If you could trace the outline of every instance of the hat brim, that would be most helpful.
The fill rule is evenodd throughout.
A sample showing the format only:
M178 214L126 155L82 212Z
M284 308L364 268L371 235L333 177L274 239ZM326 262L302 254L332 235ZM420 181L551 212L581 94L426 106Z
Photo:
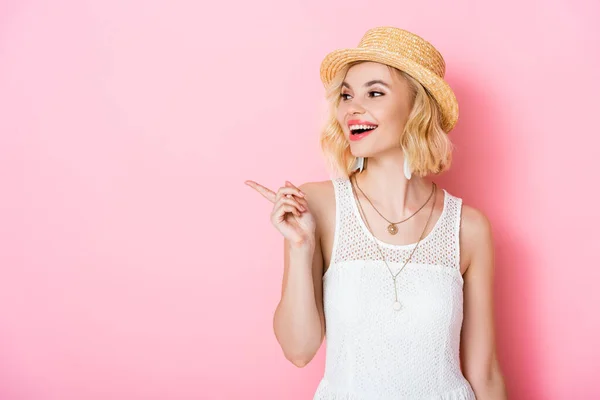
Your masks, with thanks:
M457 100L453 91L446 81L433 72L417 63L396 53L388 52L384 50L379 50L356 48L342 49L335 50L327 55L321 63L320 72L321 80L326 88L334 77L346 64L357 61L370 61L377 62L391 66L404 71L415 78L429 91L440 106L443 116L442 126L446 133L450 132L457 122L459 113Z

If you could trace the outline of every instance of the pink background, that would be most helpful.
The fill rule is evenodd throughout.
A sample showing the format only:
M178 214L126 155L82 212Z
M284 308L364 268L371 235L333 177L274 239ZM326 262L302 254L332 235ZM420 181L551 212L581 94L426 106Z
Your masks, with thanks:
M318 149L318 131L325 104L317 70L324 55L335 48L355 46L369 27L392 24L422 35L440 49L447 61L447 78L460 100L460 121L451 135L457 147L453 169L436 182L487 214L493 223L497 249L496 316L499 355L511 399L599 399L600 289L598 181L600 30L596 24L600 9L595 1L482 2L302 1L215 2L179 1L9 1L0 4L0 399L44 400L55 399L310 399L323 371L325 345L307 368L298 369L285 360L272 332L272 315L280 295L283 263L282 238L269 223L270 203L242 182L251 178L276 190L287 178L296 184L329 178Z

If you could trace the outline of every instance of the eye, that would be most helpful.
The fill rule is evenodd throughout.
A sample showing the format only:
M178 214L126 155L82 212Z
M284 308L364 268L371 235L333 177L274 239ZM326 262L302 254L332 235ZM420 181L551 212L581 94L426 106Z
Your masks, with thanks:
M380 97L384 95L384 93L383 92L375 91L371 91L368 93L370 97ZM350 96L351 98L351 95L345 93L341 93L340 96L343 101L348 100L348 97L346 96Z

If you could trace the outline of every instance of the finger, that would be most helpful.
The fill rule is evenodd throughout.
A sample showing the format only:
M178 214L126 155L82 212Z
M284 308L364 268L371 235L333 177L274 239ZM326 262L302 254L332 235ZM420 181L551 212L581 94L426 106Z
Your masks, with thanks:
M287 196L291 196L291 198L295 200L304 208L302 211L303 212L309 211L309 206L308 202L304 199L293 195L286 195L286 198L290 198Z
M289 195L289 194L282 197L285 199L289 199L295 202L299 207L300 208L301 206L303 212L308 210L308 204L306 200L300 197L298 197L294 195Z
M253 188L270 201L274 203L276 200L276 193L265 187L253 181L249 180L248 179L245 183L245 184Z
M290 194L284 196L290 198L292 198L296 200L302 205L307 208L308 208L308 203L306 199L304 198L293 195L288 195Z
M297 209L297 208L288 204L282 204L276 208L273 213L273 217L275 218L277 222L281 222L285 219L284 217L286 213L291 213L298 217L300 217L300 213Z
M291 195L295 195L299 197L304 197L304 194L298 189L290 187L280 187L278 191L276 196L276 200L275 201L279 200L282 196L287 195L287 197L290 197Z
M281 203L288 204L295 206L302 212L306 211L306 208L298 202L299 198L293 197L290 198L284 197L278 201Z
M289 181L286 181L286 186L288 186L293 188L298 189L298 192L299 190L301 194L302 192L302 196L300 197L305 197L305 195L299 188L294 185Z
M294 198L302 205L306 208L308 209L308 203L304 198L300 198L296 197Z
M295 216L300 217L301 215L301 213L296 206L287 204L283 204L285 205L282 205L283 210L284 210L287 212L293 213Z

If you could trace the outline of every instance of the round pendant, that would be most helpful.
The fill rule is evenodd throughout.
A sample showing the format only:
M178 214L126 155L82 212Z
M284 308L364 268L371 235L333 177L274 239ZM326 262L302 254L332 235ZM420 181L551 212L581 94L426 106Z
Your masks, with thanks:
M394 235L398 232L398 228L393 224L389 224L387 228L389 233L392 235Z
M401 309L401 305L400 302L396 301L395 301L393 305L394 310L398 311L399 310Z

